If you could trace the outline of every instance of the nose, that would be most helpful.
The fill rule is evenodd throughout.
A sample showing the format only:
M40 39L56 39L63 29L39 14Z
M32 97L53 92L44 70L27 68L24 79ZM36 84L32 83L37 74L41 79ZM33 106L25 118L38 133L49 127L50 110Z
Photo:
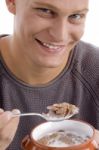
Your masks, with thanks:
M65 19L55 19L52 24L49 30L49 33L53 40L55 40L57 42L62 42L60 41L64 42L67 41L69 35L69 31L68 22L66 21L66 17Z

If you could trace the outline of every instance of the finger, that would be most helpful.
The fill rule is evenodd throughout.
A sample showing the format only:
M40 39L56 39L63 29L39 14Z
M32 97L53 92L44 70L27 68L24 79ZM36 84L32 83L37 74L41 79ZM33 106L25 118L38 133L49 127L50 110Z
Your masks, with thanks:
M97 143L99 144L99 130L95 130L95 134L94 138Z
M16 109L13 109L12 112L12 114L20 114L20 110Z
M8 122L12 117L12 112L8 111L4 111L6 112L2 112L0 115L0 129L2 129Z
M1 107L0 110L0 114L4 112L4 111Z
M96 150L98 150L99 147L96 141L94 139L93 142L92 142Z
M16 131L18 127L19 121L19 117L12 117L4 127L5 128L2 128L0 135L1 142L2 142L2 140L5 145L11 143L15 135Z

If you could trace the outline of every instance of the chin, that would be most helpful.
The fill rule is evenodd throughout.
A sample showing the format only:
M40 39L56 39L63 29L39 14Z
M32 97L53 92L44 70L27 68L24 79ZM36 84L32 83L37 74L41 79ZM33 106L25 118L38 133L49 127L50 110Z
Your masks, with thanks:
M52 63L48 64L46 63L45 67L50 68L57 68L61 66L61 63Z

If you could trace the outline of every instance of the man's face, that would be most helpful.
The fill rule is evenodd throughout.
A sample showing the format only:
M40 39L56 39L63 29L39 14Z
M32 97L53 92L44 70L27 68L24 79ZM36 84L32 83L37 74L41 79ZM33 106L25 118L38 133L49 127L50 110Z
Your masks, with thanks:
M88 0L16 0L15 3L16 10L15 15L15 27L14 31L15 39L20 45L22 47L22 51L21 52L29 58L33 63L42 67L57 67L64 63L68 57L71 50L77 43L79 41L83 34L84 30L84 25L86 16L88 9Z

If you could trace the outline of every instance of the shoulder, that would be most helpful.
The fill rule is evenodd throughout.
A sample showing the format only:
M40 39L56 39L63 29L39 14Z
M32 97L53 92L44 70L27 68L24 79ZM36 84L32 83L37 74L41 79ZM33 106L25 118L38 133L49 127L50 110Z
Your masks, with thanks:
M75 60L75 66L74 68L85 78L89 80L87 81L94 80L96 81L94 82L99 82L99 47L97 47L91 44L83 42L84 41L80 41L77 45L75 49L76 49Z
M2 73L2 59L1 61L2 57L2 51L4 51L4 47L6 46L5 42L5 38L9 35L6 34L2 34L4 35L0 35L0 77Z
M81 41L77 44L77 47L76 47L79 54L83 56L81 57L89 57L89 55L92 59L95 55L95 57L99 57L99 47L96 46L89 43L88 43Z
M99 47L97 47L91 44L87 43L81 41L81 42L78 43L76 47L75 62L76 62L75 65L74 69L77 70L77 71L88 84L92 86L91 87L95 89L96 90L98 90L97 94L98 93L99 96Z
M97 68L99 72L99 47L96 46L88 43L86 43L82 41L81 41L77 44L76 49L76 58L79 63L80 66L81 64L81 68L82 67L91 68L89 69Z
M3 51L4 53L7 48L8 50L7 44L9 41L9 39L10 35L4 34L2 35L0 35L0 56Z
M3 45L5 45L4 41L5 37L9 36L7 34L3 34L1 35L0 36L0 52L1 54L2 46Z

